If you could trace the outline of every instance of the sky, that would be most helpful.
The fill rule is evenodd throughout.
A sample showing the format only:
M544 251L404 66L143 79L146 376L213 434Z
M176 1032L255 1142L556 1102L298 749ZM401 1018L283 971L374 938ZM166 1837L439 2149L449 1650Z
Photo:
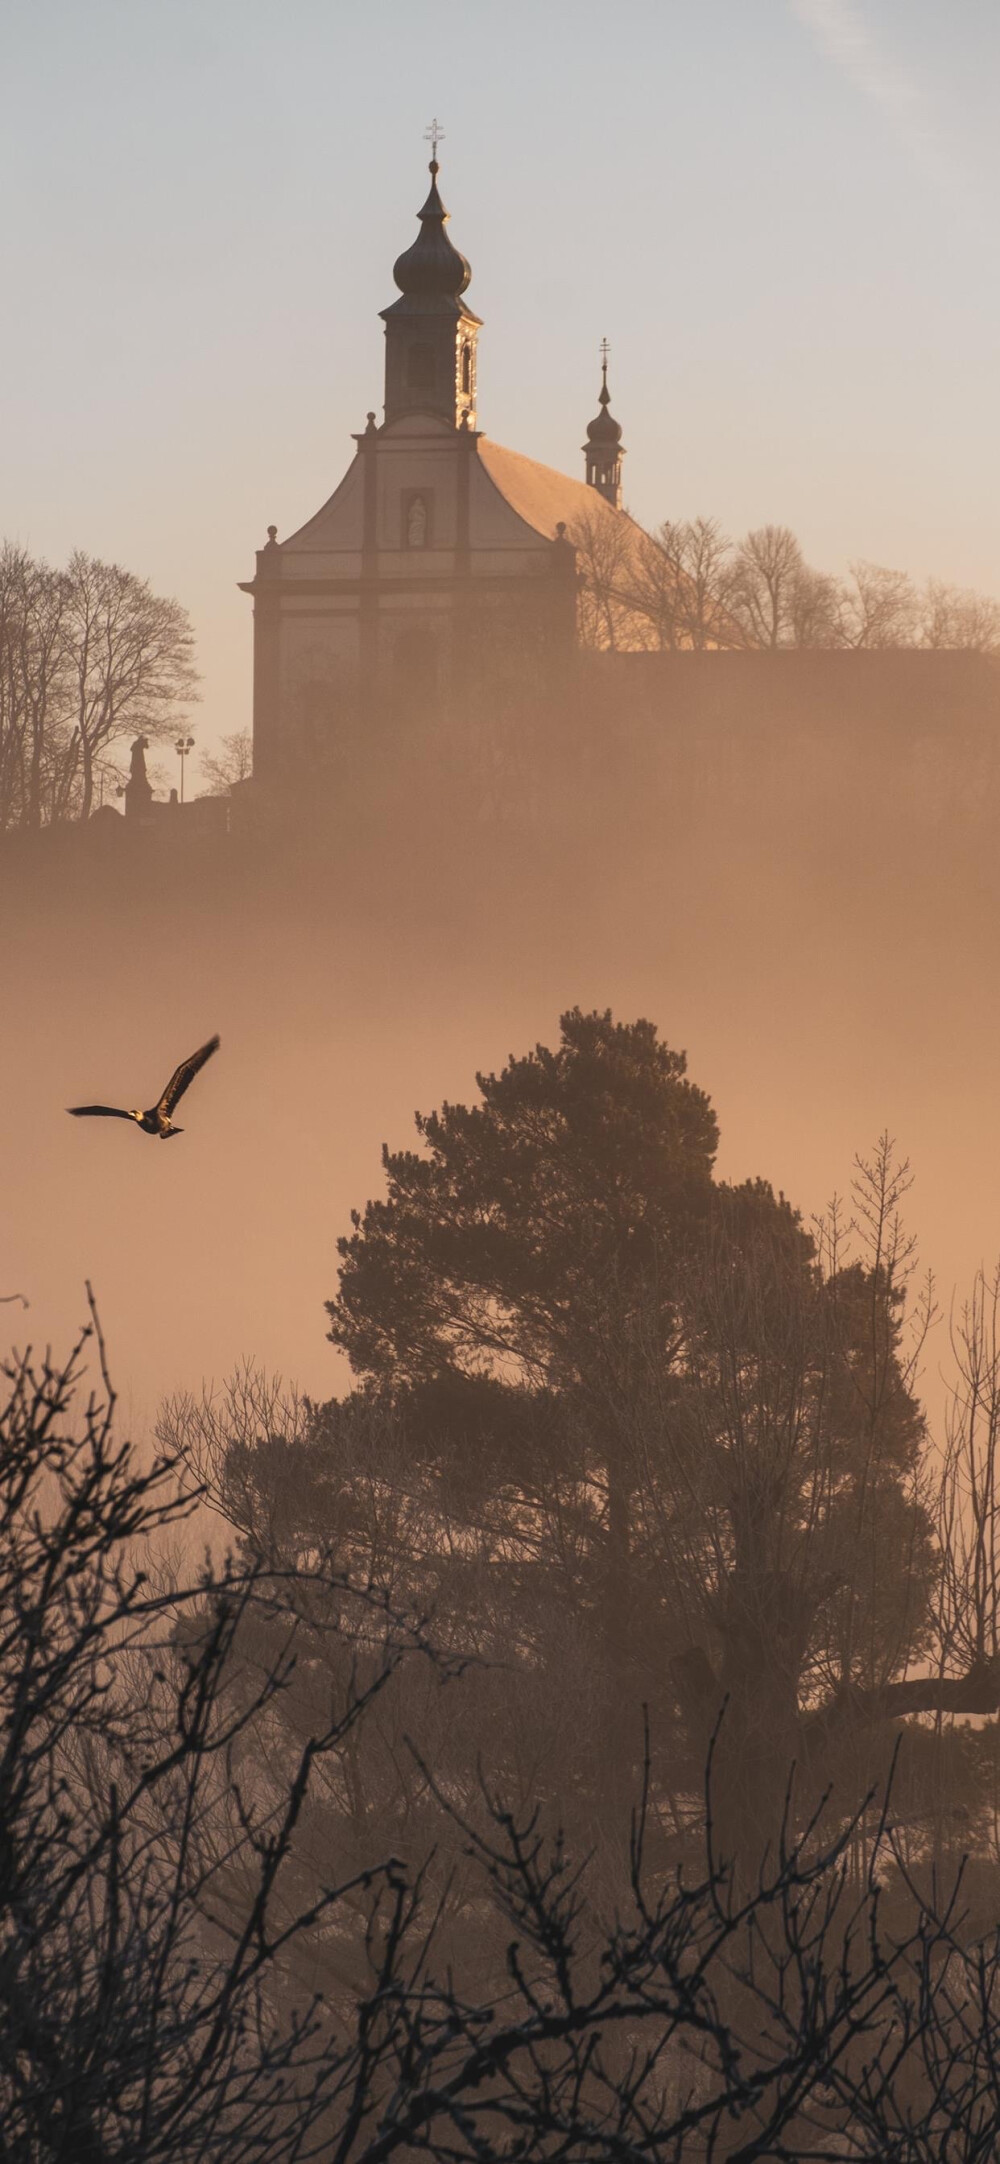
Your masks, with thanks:
M342 476L367 409L382 407L382 309L394 296L391 262L411 242L426 186L424 128L439 115L443 190L454 239L473 263L470 300L482 318L479 424L495 439L576 475L599 381L598 344L609 337L614 409L626 432L626 502L642 522L712 513L735 535L771 519L792 525L812 562L835 571L860 557L1000 594L1000 508L993 455L1000 341L995 208L999 179L1000 9L985 0L617 0L441 0L425 8L379 0L6 0L0 16L0 148L5 335L0 343L0 495L4 533L55 562L77 547L124 563L190 609L204 678L194 734L204 750L250 721L250 602L237 591L272 520L283 536L315 512Z

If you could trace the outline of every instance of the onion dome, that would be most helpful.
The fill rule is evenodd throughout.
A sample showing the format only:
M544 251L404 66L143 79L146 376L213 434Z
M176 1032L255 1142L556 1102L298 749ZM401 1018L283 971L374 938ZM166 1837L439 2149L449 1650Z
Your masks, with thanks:
M600 412L587 426L588 443L611 447L620 444L623 432L621 426L610 413L610 395L607 382L607 355L602 359L602 386L599 395Z
M466 258L453 246L445 231L448 214L443 205L437 187L438 161L433 157L430 163L431 187L422 209L418 212L421 228L418 238L394 263L393 278L403 294L429 298L458 299L471 281L471 268Z

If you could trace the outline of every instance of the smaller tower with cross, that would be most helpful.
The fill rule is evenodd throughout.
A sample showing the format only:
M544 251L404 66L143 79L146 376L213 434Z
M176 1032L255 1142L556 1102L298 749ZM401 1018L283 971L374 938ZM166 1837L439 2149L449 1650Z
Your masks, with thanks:
M586 463L586 481L617 509L621 506L622 461L625 455L621 426L610 413L610 395L607 378L610 347L607 338L602 338L600 349L602 368L602 383L599 395L599 414L587 425L587 443L583 447Z

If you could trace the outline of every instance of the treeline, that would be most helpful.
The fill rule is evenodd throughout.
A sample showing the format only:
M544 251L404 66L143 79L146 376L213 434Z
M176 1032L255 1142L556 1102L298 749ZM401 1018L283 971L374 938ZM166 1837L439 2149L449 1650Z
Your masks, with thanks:
M651 1024L571 1012L558 1039L479 1079L479 1097L418 1118L418 1148L386 1151L383 1190L345 1234L329 1325L355 1376L348 1394L323 1406L298 1400L248 1368L222 1392L165 1407L152 1471L118 1439L111 1390L74 1419L75 1374L15 1361L0 1430L0 2112L12 2152L34 2158L368 2164L421 2154L452 2164L549 2157L575 2164L851 2156L885 2164L981 2164L1000 2143L1000 1850L997 1288L981 1282L955 1327L956 1383L944 1448L932 1448L916 1387L933 1305L899 1221L908 1177L885 1140L857 1169L850 1221L837 1208L810 1230L765 1181L718 1181L714 1109ZM233 1551L222 1570L182 1584L155 1555L198 1498L213 1502Z
M125 777L121 746L141 734L154 743L184 723L187 707L198 697L193 635L186 610L126 569L76 552L62 571L7 542L0 550L0 832L84 819ZM602 650L831 648L840 650L917 647L1000 653L1000 603L935 580L918 589L905 573L858 561L844 580L809 567L791 529L768 524L734 544L712 519L664 523L653 536L632 524L594 515L578 521L571 535L578 554L580 635L585 646ZM225 738L222 755L202 761L210 790L224 793L251 772L250 738L245 730Z
M124 776L119 762L121 743L142 733L154 741L182 721L187 705L198 696L193 637L187 614L177 602L156 596L147 582L121 567L75 552L64 570L55 569L8 542L0 551L0 832L89 817L105 787L115 787Z
M581 577L581 620L584 639L591 647L658 650L728 648L753 650L801 647L851 650L917 647L1000 653L1000 602L934 579L919 588L905 573L859 560L851 565L848 579L838 578L809 566L794 533L785 526L765 525L735 544L712 519L664 523L653 535L604 518L588 516L572 529Z

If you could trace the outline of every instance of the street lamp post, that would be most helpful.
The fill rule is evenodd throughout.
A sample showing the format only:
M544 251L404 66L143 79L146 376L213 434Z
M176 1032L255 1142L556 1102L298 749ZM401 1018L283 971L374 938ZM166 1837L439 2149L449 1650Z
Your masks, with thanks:
M183 807L185 799L185 769L187 757L194 747L194 739L192 735L178 737L175 747L180 759L180 771L181 775L180 790L180 802Z

